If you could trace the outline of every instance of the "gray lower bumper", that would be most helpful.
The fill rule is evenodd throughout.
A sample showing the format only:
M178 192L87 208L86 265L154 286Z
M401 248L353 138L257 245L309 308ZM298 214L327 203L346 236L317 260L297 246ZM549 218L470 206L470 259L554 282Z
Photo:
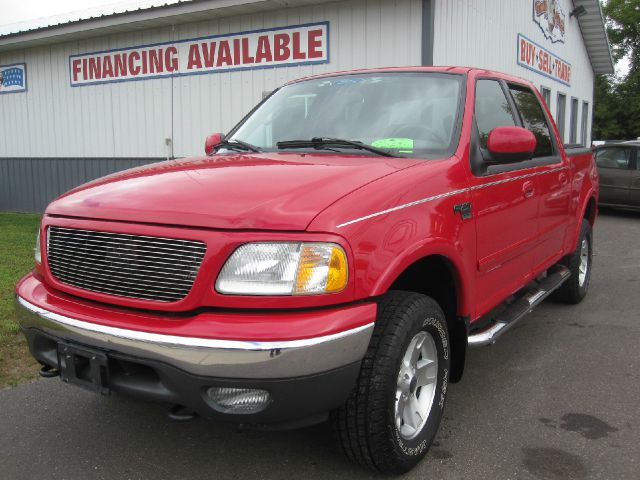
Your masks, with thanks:
M111 327L82 321L51 312L34 305L18 296L18 320L23 329L36 329L60 339L76 342L88 346L167 363L194 375L254 379L290 378L324 372L360 361L364 357L373 329L373 323L335 334L308 339L278 342L256 342L221 340L165 335Z

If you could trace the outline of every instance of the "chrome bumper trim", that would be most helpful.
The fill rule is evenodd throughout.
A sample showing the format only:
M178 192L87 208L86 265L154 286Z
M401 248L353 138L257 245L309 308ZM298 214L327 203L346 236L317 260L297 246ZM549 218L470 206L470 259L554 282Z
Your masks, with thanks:
M35 328L55 337L139 357L163 361L193 374L237 378L284 378L314 374L338 368L361 360L366 352L373 329L372 323L339 333L314 338L286 341L272 341L268 342L225 340L176 336L125 329L86 322L55 313L35 305L16 295L19 322L23 328Z
M312 346L335 340L369 329L374 323L365 325L346 331L324 336L298 340L265 342L255 341L246 341L211 339L168 335L119 328L85 322L48 311L32 304L18 296L18 301L23 307L40 316L53 322L74 327L85 330L109 335L121 338L172 346L184 346L202 348L231 349L242 350L280 350Z

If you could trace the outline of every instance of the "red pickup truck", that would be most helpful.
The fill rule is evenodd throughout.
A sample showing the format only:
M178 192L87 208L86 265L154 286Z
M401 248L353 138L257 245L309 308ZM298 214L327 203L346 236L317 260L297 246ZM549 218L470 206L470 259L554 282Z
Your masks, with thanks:
M45 211L37 245L35 269L16 285L20 321L32 354L43 366L40 373L105 394L115 392L171 404L173 417L201 416L244 425L294 427L331 419L345 455L364 466L388 473L407 472L425 455L438 430L450 382L461 380L467 347L489 345L551 293L562 302L577 303L586 295L591 272L592 228L597 214L598 176L590 150L566 152L547 108L535 88L522 79L480 69L443 67L382 69L322 75L288 83L259 104L226 137L216 133L206 139L206 157L168 161L118 173L78 187L52 202Z

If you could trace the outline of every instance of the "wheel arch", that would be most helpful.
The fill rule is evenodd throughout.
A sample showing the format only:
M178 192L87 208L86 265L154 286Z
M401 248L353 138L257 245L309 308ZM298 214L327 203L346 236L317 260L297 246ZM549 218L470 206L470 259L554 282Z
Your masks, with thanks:
M583 208L583 213L582 217L588 220L592 227L594 225L597 213L597 205L595 197L592 193L589 196L587 201Z
M456 382L461 379L464 369L467 344L468 324L469 316L459 314L464 311L464 297L465 293L463 277L459 268L449 257L440 253L432 253L410 261L400 270L396 274L386 287L385 292L389 290L401 290L424 294L434 299L441 307L446 317L449 334L451 362L450 382Z
M575 224L568 231L566 248L569 255L576 247L583 219L587 219L592 227L594 226L597 215L597 201L595 192L591 189L582 198L579 204L580 206L579 210L575 212L576 218Z

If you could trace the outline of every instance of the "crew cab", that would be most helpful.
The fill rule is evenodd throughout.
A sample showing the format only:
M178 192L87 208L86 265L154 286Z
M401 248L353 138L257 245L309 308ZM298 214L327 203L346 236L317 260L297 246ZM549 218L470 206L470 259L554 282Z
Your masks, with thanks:
M41 373L104 394L114 392L170 404L173 418L189 418L192 414L238 424L277 428L302 426L330 419L346 455L363 466L387 473L405 473L424 457L436 435L448 394L448 383L461 380L467 348L491 344L547 296L574 304L586 297L591 273L592 231L597 212L598 178L591 150L565 151L552 118L538 91L526 80L487 70L453 67L415 67L334 73L293 81L274 91L226 135L214 134L205 139L206 156L162 162L118 173L80 186L52 202L44 214L36 247L35 268L16 287L20 323L33 356L43 365Z

